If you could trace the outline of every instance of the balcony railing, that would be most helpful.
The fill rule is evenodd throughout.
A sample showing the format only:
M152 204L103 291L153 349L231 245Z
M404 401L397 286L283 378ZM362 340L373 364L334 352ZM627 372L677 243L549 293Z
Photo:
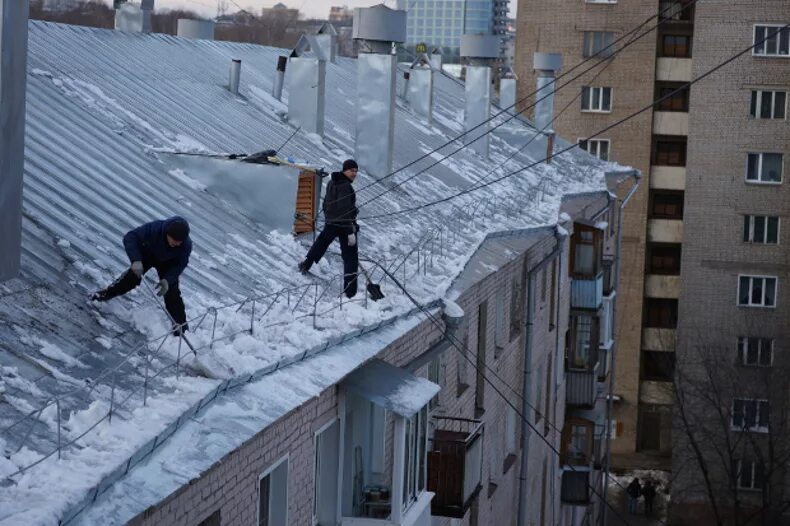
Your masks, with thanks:
M594 406L597 395L597 379L600 362L591 370L575 370L571 369L566 372L566 404L571 406L590 407Z
M601 306L603 295L603 289L604 273L600 272L597 276L588 278L580 277L573 277L571 287L571 308L596 310Z
M463 518L465 514L482 487L482 469L483 423L477 420L447 417L434 417L437 427L428 456L428 490L435 493L431 506L431 515L455 518Z
M561 499L563 503L574 505L586 505L590 503L590 471L578 468L574 470L564 470L562 475L561 492Z

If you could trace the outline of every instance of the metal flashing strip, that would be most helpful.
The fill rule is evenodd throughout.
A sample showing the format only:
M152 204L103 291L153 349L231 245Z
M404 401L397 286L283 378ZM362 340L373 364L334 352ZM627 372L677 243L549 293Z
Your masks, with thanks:
M415 307L401 314L326 342L267 366L253 373L249 373L222 382L204 397L184 412L179 418L172 422L162 431L132 454L129 458L102 479L95 487L88 491L82 500L68 509L59 522L59 525L65 526L69 524L101 495L163 445L182 425L212 404L218 397L233 389L250 384L280 369L321 353L331 348L351 340L374 332L379 329L420 313L424 309L434 309L442 306L442 301L437 299L422 307Z

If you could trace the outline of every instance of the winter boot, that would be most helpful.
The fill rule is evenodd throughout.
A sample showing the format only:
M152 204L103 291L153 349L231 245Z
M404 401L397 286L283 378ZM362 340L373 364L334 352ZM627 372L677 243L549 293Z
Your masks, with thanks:
M113 298L108 294L107 289L103 289L93 293L91 297L91 301L104 302L109 300Z
M312 265L312 262L306 259L305 260L299 263L298 265L298 269L300 273L304 275L308 274Z

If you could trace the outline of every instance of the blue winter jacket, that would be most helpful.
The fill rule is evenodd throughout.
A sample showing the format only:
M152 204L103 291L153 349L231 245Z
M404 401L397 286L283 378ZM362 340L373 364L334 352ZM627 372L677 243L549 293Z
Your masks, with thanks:
M178 278L188 264L192 247L192 243L189 237L178 247L170 247L166 238L166 232L170 223L182 218L175 216L165 220L158 220L144 224L130 231L124 236L123 241L126 252L131 262L141 261L146 268L157 267L164 267L165 273L160 277L167 280L171 287L178 283Z

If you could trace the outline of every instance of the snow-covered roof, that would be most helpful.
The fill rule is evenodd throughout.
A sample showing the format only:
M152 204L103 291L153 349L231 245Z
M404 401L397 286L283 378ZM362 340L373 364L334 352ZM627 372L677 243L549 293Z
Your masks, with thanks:
M376 303L359 300L340 307L333 285L315 303L312 290L323 290L326 283L297 275L295 265L304 255L309 239L294 239L289 230L254 221L238 203L211 192L202 182L214 163L193 161L186 165L161 152L239 153L279 147L295 130L287 121L286 105L270 97L277 56L288 52L256 45L192 40L31 21L29 39L22 275L0 286L0 452L0 480L54 452L60 431L62 444L77 442L20 475L0 492L0 523L52 524L154 437L172 433L184 412L206 402L225 383L241 384L305 358L307 349L324 349L410 312L413 306L392 286L385 286L386 299ZM362 254L384 262L407 280L409 292L425 304L442 297L488 233L555 224L563 194L605 190L604 172L622 169L575 150L449 204L383 220L360 220ZM192 322L191 338L201 353L198 361L173 339L150 341L167 333L168 324L145 288L98 307L86 303L89 292L109 283L128 265L120 243L124 232L142 222L178 214L190 219L195 249L181 286ZM360 211L360 217L398 210L448 195L471 185L499 163L506 163L498 176L543 158L547 144L541 136L520 154L516 151L534 136L527 126L516 124L492 136L490 161L466 149ZM333 169L353 154L356 90L356 61L340 57L327 67L326 138L299 132L280 153L301 162ZM400 101L396 112L395 167L402 166L462 132L463 86L439 74L436 79L433 126L427 126ZM230 59L242 59L240 97L234 97L226 88ZM332 276L340 269L335 255L314 268L317 275ZM390 180L400 182L441 157L434 154ZM390 186L383 184L361 190L357 201L363 203ZM356 186L363 187L372 182L362 169ZM293 171L282 170L282 178L294 177Z

